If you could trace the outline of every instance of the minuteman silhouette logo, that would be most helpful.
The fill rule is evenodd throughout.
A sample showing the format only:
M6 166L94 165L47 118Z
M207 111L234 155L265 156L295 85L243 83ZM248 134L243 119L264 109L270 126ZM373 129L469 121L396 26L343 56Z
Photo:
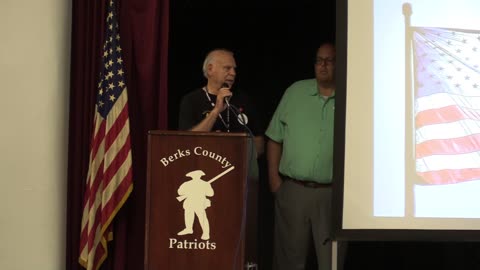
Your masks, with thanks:
M177 201L182 202L183 200L184 218L185 228L177 233L178 236L193 234L193 226L196 216L202 230L201 240L210 240L210 228L208 219L206 209L211 206L211 202L208 197L214 197L214 191L211 184L226 174L233 170L236 167L232 166L226 170L209 180L202 179L206 174L201 170L195 170L187 173L186 176L190 178L190 179L181 184L177 192L178 194Z

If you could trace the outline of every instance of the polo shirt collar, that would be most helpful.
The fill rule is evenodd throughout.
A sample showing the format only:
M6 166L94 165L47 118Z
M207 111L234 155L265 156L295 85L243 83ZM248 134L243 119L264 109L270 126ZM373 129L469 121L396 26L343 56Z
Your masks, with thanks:
M308 89L308 95L312 96L316 96L319 95L317 86L318 87L317 83L315 83L314 87ZM329 99L334 98L335 96L336 91L334 91L332 95L327 98Z

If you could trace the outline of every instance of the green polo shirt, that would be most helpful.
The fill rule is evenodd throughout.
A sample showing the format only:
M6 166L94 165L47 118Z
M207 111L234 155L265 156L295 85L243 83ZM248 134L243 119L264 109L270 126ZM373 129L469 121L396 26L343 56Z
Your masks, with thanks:
M334 118L335 100L334 95L327 98L320 96L317 89L317 83L315 79L309 79L296 82L289 87L285 92L274 114L267 130L266 134L271 140L283 144L283 150L279 168L280 173L295 179L325 183L329 183L332 181L333 159L333 138Z

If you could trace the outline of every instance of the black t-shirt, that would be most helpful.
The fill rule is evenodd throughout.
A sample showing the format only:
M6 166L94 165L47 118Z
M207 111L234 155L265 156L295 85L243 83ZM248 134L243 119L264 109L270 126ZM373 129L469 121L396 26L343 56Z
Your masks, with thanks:
M203 120L213 108L216 101L216 95L208 94L210 101L205 91L201 88L193 91L185 95L182 99L180 107L179 122L179 130L188 130L192 128ZM247 125L254 135L261 135L262 131L260 125L258 116L254 106L249 99L247 95L238 90L234 90L233 96L229 99L229 103L239 110L237 113L241 119L245 119ZM234 113L226 108L217 119L211 131L234 132L247 132L243 126L238 120Z

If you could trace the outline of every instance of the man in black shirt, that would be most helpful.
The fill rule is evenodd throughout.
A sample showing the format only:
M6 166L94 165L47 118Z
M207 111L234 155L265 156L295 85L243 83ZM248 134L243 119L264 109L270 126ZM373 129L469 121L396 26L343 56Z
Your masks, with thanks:
M212 131L227 132L246 132L245 124L253 134L257 155L261 155L264 150L264 142L261 129L259 123L255 110L247 96L240 91L235 91L234 95L231 90L236 78L236 63L232 52L225 49L216 49L207 54L206 58L203 64L203 74L207 79L207 83L204 87L194 90L183 97L180 107L179 124L179 129L183 130L200 131L208 132ZM228 109L226 98L234 109Z

